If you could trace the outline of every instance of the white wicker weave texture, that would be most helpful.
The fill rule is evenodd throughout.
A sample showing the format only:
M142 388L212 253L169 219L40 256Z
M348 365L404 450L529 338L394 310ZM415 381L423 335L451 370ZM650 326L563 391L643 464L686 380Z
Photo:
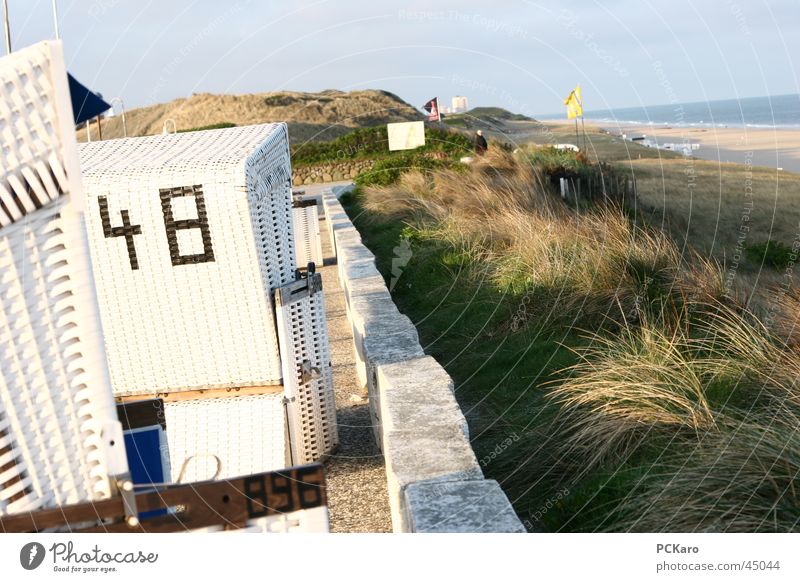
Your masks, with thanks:
M219 460L219 478L228 478L281 469L287 466L285 442L283 394L265 394L256 396L242 396L229 398L201 399L166 403L164 407L167 426L171 472L173 481L178 479L183 468L182 483L212 479L217 471L217 462L214 456ZM171 430L179 426L182 430Z
M321 267L323 263L319 225L318 209L316 204L294 207L292 210L297 268L306 268L310 261Z
M289 412L288 419L293 464L298 465L313 462L332 452L338 444L335 401L323 295L321 288L313 294L304 294L300 299L278 305L278 318L283 359L285 392L289 401L288 408Z
M0 183L0 228L16 221L67 191L69 186L62 152L64 148L60 133L51 59L51 48L43 43L2 58L0 66L0 151L2 155L2 179Z
M91 143L80 148L87 199L87 223L114 393L124 395L179 391L197 388L272 385L281 383L280 358L270 290L293 278L294 260L291 219L291 196L288 140L284 123Z
M97 310L88 267L88 254L77 200L83 202L61 42L42 43L0 59L0 235L0 465L0 515L109 497L108 458L101 432L117 420L99 335Z

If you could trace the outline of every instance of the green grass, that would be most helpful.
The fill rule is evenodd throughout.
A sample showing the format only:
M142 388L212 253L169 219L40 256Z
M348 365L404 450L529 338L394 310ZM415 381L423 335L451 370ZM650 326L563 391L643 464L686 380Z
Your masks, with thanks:
M650 213L650 221L666 229L680 244L687 243L706 254L731 260L741 239L747 245L772 239L788 246L797 238L800 225L800 207L795 203L800 196L800 175L781 173L765 168L752 168L739 164L722 164L701 160L682 159L678 160L640 160L621 165L636 178L642 213Z
M800 246L800 206L796 202L800 197L800 175L738 164L723 164L695 159L655 160L642 159L618 164L619 169L628 172L636 179L638 202L636 213L639 219L665 231L682 247L690 247L719 261L726 273L728 287L745 296L761 295L768 289L786 285L784 269L793 264L797 257L790 251ZM769 250L758 246L772 240ZM756 302L763 303L763 299L756 297Z
M745 250L747 256L754 264L760 264L777 269L785 269L791 267L798 258L798 251L790 246L779 241L771 240L767 240L769 241L746 245Z

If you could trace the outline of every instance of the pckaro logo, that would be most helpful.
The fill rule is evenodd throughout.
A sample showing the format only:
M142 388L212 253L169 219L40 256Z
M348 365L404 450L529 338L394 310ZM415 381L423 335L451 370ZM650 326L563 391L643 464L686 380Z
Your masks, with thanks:
M33 570L39 567L42 563L46 555L46 551L43 545L37 542L30 542L23 546L20 552L20 562L23 568L27 570Z

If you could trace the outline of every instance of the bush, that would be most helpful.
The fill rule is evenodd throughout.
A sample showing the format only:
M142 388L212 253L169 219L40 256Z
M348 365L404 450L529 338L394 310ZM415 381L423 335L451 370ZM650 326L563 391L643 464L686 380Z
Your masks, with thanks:
M592 166L589 162L584 153L567 150L560 150L553 147L548 147L544 148L536 148L529 152L527 156L529 162L545 174L551 177L577 177L586 175L592 170Z
M359 129L329 142L309 142L292 146L291 153L293 165L299 166L362 158L377 158L387 156L405 156L406 152L393 153L388 151L388 137L386 125ZM459 157L470 151L472 147L470 140L460 133L448 130L428 127L426 131L426 145L412 151L418 153L440 151L454 157Z
M264 98L264 104L271 107L276 107L289 106L297 103L298 99L290 95L282 94L277 94L275 95L270 95Z
M761 264L778 269L785 269L794 263L797 258L797 253L790 247L781 242L770 239L766 242L747 245L745 251L748 258L755 263Z
M237 124L230 122L222 122L214 124L185 129L180 129L176 132L183 133L197 131L220 129L228 128L237 127Z
M434 159L423 154L407 153L384 158L376 162L371 169L358 175L355 180L356 184L360 186L388 186L397 182L403 173L411 170L422 171L431 170L448 166L449 164L447 160Z

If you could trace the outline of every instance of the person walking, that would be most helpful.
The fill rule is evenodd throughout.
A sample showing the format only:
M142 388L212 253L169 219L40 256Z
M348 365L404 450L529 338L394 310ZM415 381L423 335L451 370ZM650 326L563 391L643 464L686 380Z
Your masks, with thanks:
M486 139L483 137L482 130L477 130L475 140L475 150L477 155L483 155L488 150L488 145Z

